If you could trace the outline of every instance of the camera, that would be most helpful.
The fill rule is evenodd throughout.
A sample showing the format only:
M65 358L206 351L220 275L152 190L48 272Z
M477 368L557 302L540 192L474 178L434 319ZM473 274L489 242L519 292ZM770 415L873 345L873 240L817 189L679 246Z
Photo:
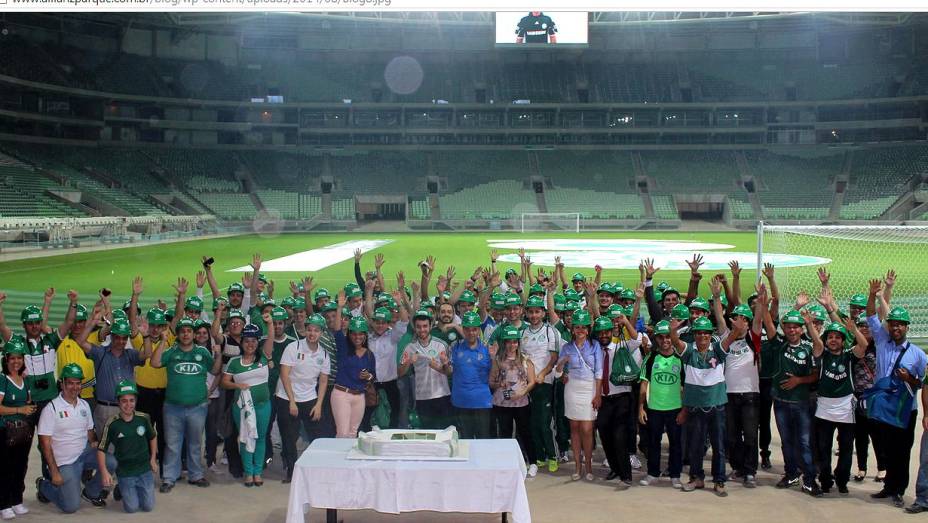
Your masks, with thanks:
M102 288L100 291L101 296L106 297L111 295L111 290L107 288Z
M507 389L503 391L503 398L506 400L510 400L512 396L513 392L513 390L511 389Z
M203 261L203 265L204 267L208 267L212 265L214 262L215 261L213 257L210 257Z

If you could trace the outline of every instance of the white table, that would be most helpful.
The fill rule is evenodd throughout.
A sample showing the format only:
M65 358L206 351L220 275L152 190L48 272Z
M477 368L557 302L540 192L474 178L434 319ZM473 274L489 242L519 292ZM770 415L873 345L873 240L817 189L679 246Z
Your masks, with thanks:
M441 461L371 461L346 459L347 452L357 441L353 439L316 439L304 452L297 462L291 483L288 506L287 523L302 523L310 507L327 509L327 519L334 522L337 509L367 509L393 514L423 510L443 512L484 513L501 513L504 522L509 511L515 523L530 523L531 519L527 494L524 482L526 468L519 446L514 439L470 440L470 459L465 462Z

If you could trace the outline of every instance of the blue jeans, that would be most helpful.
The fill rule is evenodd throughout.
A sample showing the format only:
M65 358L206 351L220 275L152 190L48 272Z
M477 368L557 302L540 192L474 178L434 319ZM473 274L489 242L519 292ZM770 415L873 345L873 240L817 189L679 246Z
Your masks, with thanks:
M137 476L118 477L118 482L122 499L124 511L128 513L134 513L140 510L144 512L149 512L153 510L155 500L154 487L154 476L151 470Z
M669 474L671 478L679 478L682 471L682 428L675 420L681 409L675 409L668 411L662 411L647 409L647 423L649 439L648 446L647 469L649 475L659 478L661 474L660 460L661 456L661 442L664 432L668 435L669 449L668 455L669 465Z
M919 461L919 466L916 481L916 495L915 504L928 508L928 431L924 431L921 439ZM913 416L917 415L913 412Z
M55 486L48 480L44 480L39 483L39 491L63 512L68 513L74 513L79 509L81 502L81 494L82 488L86 491L88 496L95 498L100 496L102 492L102 479L98 471L97 453L96 449L88 446L74 463L57 467L65 483L60 486ZM113 454L106 454L106 465L109 471L114 471L116 467L116 462ZM86 483L82 481L83 474L87 469L94 472L92 479Z
M774 413L781 440L781 448L784 459L785 473L788 478L797 478L801 471L804 485L811 485L815 480L815 468L812 455L811 440L811 416L806 402L802 401L794 403L774 400Z
M726 418L725 405L708 408L686 407L687 411L686 427L687 433L689 457L690 479L704 479L703 459L705 455L705 448L704 443L708 434L712 451L712 461L711 470L714 483L724 483L726 479L725 448L726 426Z
M195 406L184 406L164 403L164 418L166 449L163 467L163 482L173 484L181 476L181 454L184 441L186 440L186 462L188 473L188 481L196 481L204 477L204 472L201 460L201 453L206 420L209 404L205 402Z

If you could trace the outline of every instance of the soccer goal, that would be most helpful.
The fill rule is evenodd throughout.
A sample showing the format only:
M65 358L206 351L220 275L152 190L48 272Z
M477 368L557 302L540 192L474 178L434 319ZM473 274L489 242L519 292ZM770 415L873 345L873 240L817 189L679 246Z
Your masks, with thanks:
M521 213L521 233L531 232L548 231L571 231L579 233L581 229L580 213Z
M911 337L928 338L928 226L772 226L759 222L757 230L758 267L763 267L766 255L778 254L787 263L775 264L775 274L781 297L781 311L790 307L795 296L801 291L807 291L814 301L821 287L817 274L818 267L825 266L830 274L830 284L841 309L847 312L849 298L855 293L868 294L868 280L877 278L882 280L891 268L897 275L890 305L907 307L912 317L909 333Z

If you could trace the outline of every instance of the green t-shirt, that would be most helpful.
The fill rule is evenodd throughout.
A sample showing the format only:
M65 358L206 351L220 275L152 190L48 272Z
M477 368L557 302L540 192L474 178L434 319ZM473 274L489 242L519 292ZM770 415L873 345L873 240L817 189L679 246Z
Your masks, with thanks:
M727 355L718 342L712 341L705 353L700 353L697 349L695 343L688 344L680 356L683 362L685 371L685 382L683 396L683 406L704 408L721 406L727 404L727 389L725 384L724 363Z
M777 366L777 360L779 356L778 352L773 347L779 343L775 340L766 339L761 342L761 349L759 357L759 378L764 379L772 378Z
M162 354L162 365L166 368L167 374L166 403L185 406L193 406L201 404L207 400L206 375L213 366L214 360L210 351L201 346L194 346L188 353L181 350L179 346L176 344Z
M820 374L817 393L819 397L836 398L842 398L853 394L854 390L851 368L852 362L856 358L851 351L845 350L836 355L826 349L819 360Z
M446 331L443 332L438 326L432 328L430 334L434 337L440 339L450 346L461 338L459 334L454 328L450 328Z
M38 341L27 339L24 361L27 373L32 377L30 384L30 393L34 402L50 401L58 395L58 388L56 380L57 358L57 347L62 343L56 329L51 332L41 336Z
M244 383L249 385L253 403L257 405L268 401L270 397L270 390L268 386L269 372L268 361L262 354L254 361L248 365L244 365L241 360L241 356L232 358L227 365L225 372L231 375L235 383ZM240 390L236 390L234 401L238 401Z
M572 341L572 334L563 321L559 320L554 326L560 333L562 338L565 343Z
M396 355L397 367L401 364L403 355L406 347L409 343L413 341L414 335L411 330L407 330L407 331L399 340L397 344L397 348ZM407 375L414 373L414 366L410 365L408 370Z
M289 335L286 335L283 341L278 341L276 339L273 343L272 356L273 366L269 371L269 378L268 383L271 391L276 391L276 386L279 379L280 371L280 361L284 351L289 344L297 340ZM259 351L263 346L266 338L262 338L259 342Z
M815 365L811 342L802 339L797 346L791 346L784 337L778 335L771 343L769 348L775 355L771 377L773 381L772 386L772 396L776 399L788 402L808 401L810 388L808 384L801 384L790 390L781 389L780 382L788 377L787 374L799 377L809 376L815 371Z
M156 432L148 415L141 412L136 412L130 421L124 421L120 415L113 416L107 423L102 433L98 448L104 452L108 451L110 446L114 447L114 455L117 462L116 475L121 478L126 477L138 476L150 470L150 440L156 437Z
M20 388L12 381L8 375L2 374L0 377L2 384L0 384L0 390L3 394L2 405L9 408L17 408L25 406L29 398L29 391L31 376L23 376L23 384ZM22 420L26 416L22 414L9 414L11 415L0 416L0 422L18 420Z
M504 320L503 322L499 323L489 338L486 342L486 344L488 347L495 343L499 343L499 336L501 336L505 326L512 325L508 320ZM525 321L521 321L519 327L517 327L520 337L529 324Z
M666 357L655 351L648 358L642 367L640 377L641 381L648 381L648 397L647 404L649 409L659 411L668 411L680 409L682 405L681 389L684 377L682 360L675 352Z

